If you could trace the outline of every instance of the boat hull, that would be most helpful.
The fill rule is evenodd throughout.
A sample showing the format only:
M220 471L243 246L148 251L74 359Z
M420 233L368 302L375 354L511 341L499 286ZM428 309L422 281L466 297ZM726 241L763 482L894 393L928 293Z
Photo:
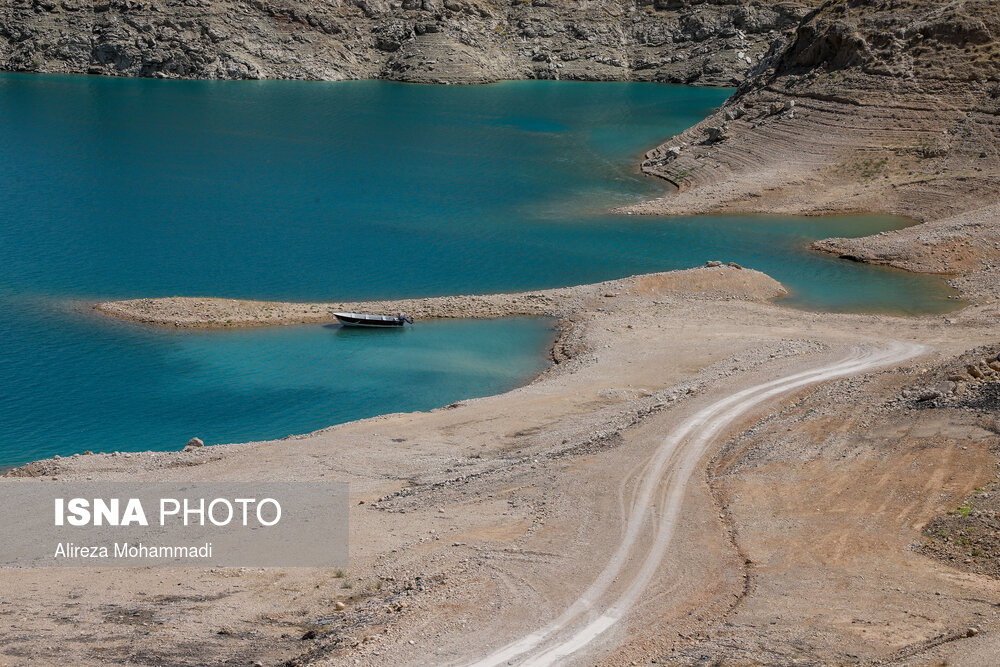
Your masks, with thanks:
M375 319L342 314L335 314L335 316L342 326L348 327L371 328L398 328L404 326L405 321L397 318L387 319Z

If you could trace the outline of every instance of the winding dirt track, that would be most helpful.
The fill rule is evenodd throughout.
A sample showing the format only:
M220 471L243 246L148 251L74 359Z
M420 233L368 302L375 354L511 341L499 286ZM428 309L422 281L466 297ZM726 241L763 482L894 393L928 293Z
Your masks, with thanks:
M837 362L786 376L739 391L709 405L687 419L663 440L640 474L637 493L626 517L626 528L619 547L597 578L565 612L548 625L505 646L472 664L481 667L516 663L533 667L557 663L591 644L629 612L655 574L670 543L690 477L715 438L725 427L760 403L808 385L898 363L920 354L925 348L914 343L893 342L881 348L857 348ZM616 599L603 600L612 584L621 591ZM641 539L653 530L653 536L644 555Z

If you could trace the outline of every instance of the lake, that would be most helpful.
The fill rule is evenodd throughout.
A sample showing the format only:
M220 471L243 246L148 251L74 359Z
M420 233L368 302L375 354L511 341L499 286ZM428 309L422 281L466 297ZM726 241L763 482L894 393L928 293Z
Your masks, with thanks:
M949 290L941 280L837 260L807 251L812 239L866 234L902 226L904 221L880 216L818 219L753 217L643 218L608 215L609 208L661 193L664 185L637 172L641 153L698 121L723 102L730 90L639 83L511 82L479 87L426 86L381 82L207 82L0 74L0 215L0 380L0 466L60 453L179 448L195 434L209 443L273 438L384 412L425 409L513 388L543 369L552 323L537 319L471 322L422 322L408 331L358 336L319 326L215 333L155 330L95 317L82 305L99 299L178 295L304 300L345 300L520 290L576 284L723 260L766 271L789 287L793 306L823 310L928 313L950 309Z

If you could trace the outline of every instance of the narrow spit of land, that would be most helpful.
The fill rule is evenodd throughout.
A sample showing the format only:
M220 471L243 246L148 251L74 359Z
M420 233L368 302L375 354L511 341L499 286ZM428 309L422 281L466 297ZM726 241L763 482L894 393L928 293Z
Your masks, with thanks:
M764 299L786 295L786 290L771 278L757 271L727 266L710 269L650 274L586 285L509 294L467 295L379 301L298 303L210 298L176 297L103 302L93 306L97 311L119 318L152 325L188 328L220 328L334 322L334 312L372 312L393 314L400 311L417 318L490 318L525 315L567 316L587 309L588 305L623 294L636 294L653 289L664 290L677 295L694 295L700 298Z

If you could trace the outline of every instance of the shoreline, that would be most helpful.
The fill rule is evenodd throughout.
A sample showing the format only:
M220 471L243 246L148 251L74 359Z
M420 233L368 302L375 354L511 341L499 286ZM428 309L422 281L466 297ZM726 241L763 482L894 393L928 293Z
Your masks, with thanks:
M768 499L754 491L757 476L776 475L768 485L789 485L813 464L762 469L740 434L772 425L822 434L829 409L853 409L858 393L913 382L914 372L993 336L993 322L972 306L957 313L955 326L938 317L910 318L797 311L765 301L782 288L773 279L750 269L705 267L573 288L550 303L512 299L506 307L566 308L565 359L524 386L493 396L467 400L426 412L388 414L267 443L218 444L197 450L85 456L37 461L14 472L24 484L52 479L134 480L319 479L330 471L351 484L352 561L342 580L314 570L250 571L138 568L120 585L149 595L129 598L127 609L166 620L147 628L151 636L121 639L122 622L105 621L103 584L86 570L63 573L44 584L44 572L0 570L0 580L28 613L49 650L27 639L38 655L54 662L96 664L95 657L51 639L63 630L46 619L60 612L66 589L86 591L88 603L74 612L78 624L111 650L100 661L127 655L134 641L153 654L182 640L198 642L200 661L224 661L253 645L254 659L276 663L297 656L301 664L409 664L422 656L449 663L473 658L466 638L474 631L492 649L531 629L520 610L529 604L547 615L560 613L565 591L583 588L615 547L620 509L617 499L633 492L631 474L659 445L666 431L718 398L812 364L836 362L845 352L903 339L932 349L913 364L799 391L779 404L766 403L712 446L711 496L701 471L684 488L685 520L678 555L665 555L662 582L684 573L682 592L669 595L671 602L636 608L627 625L630 639L589 655L593 663L614 664L684 649L689 642L668 639L705 627L686 614L693 609L723 638L724 624L752 611L755 598L774 605L766 589L746 594L738 607L730 605L746 574L764 582L775 576L796 578L796 564L777 570L742 561L767 562L754 538L761 522L744 514ZM978 482L985 456L980 440L966 440L968 453L942 441L923 446L956 481L927 511L952 504L958 487ZM958 599L971 583L944 578L925 560L909 560L906 576ZM195 616L184 602L169 600L181 590L205 600ZM817 487L808 477L778 497L801 497ZM890 552L876 550L862 560L877 569ZM876 466L892 463L875 449L861 459ZM720 513L740 528L736 538L728 538ZM811 419L782 417L800 403ZM847 493L841 478L829 472L825 483ZM529 589L497 584L506 580L532 582ZM750 472L726 472L733 457ZM925 604L906 597L905 608L925 610ZM835 633L832 643L851 645L850 636ZM650 595L657 600L667 591L654 582ZM897 519L893 503L880 522ZM317 628L315 640L298 639L311 628ZM809 595L830 601L828 588ZM851 650L872 656L871 649L854 644ZM815 525L803 515L790 525ZM682 555L699 552L697 567ZM865 578L881 585L882 578L866 571ZM853 489L860 472L845 477ZM818 615L815 627L833 627ZM488 311L501 306L488 300L482 307ZM949 612L964 619L966 606ZM906 528L899 539L917 540ZM586 538L586 551L571 546ZM776 438L765 449L773 458ZM735 503L730 493L749 497ZM808 503L796 511L815 512Z
M529 292L419 298L390 301L327 303L298 303L183 297L105 302L91 307L102 316L149 326L200 329L217 329L336 323L330 312L334 309L363 309L385 304L384 311L394 311L401 305L412 305L411 313L419 313L422 318L453 319L486 319L510 317L542 317L552 319L555 334L543 354L551 363L509 391L527 387L560 370L560 366L587 352L582 340L585 324L579 318L586 312L620 296L637 296L644 291L663 290L674 298L713 299L724 293L726 300L761 300L785 296L788 292L779 282L756 270L722 266L702 267L634 276L597 283ZM70 454L57 459L45 458L0 470L0 476L20 476L25 470L49 467L41 464L75 457ZM309 437L343 425L381 419L398 413L384 414L328 426L310 432L288 436L283 440ZM205 317L205 310L237 309L246 319L227 322L214 315ZM451 405L501 396L508 392L485 397L460 399ZM152 450L127 453L134 455L173 452ZM187 308L185 319L177 319L176 308ZM734 275L740 276L740 284L730 285ZM207 447L225 447L242 443L225 443ZM429 412L449 408L442 406Z
M517 317L539 317L551 320L554 334L551 341L540 353L550 363L509 391L529 386L558 369L559 365L586 351L578 346L582 325L573 318L586 310L585 301L619 296L636 290L639 283L658 280L674 286L677 294L687 294L688 298L711 298L711 280L678 289L693 272L724 271L745 271L758 281L762 279L775 283L764 287L764 293L773 290L765 300L780 308L819 315L831 314L824 310L782 305L779 300L792 294L789 290L766 274L753 269L723 265L718 267L705 266L639 275L588 284L521 292L445 296L350 302L295 302L205 297L160 297L99 302L80 301L80 311L94 313L99 317L146 326L182 329L218 330L269 327L337 324L331 312L365 310L417 313L421 319L487 319ZM910 319L939 318L957 314L972 303L963 299L951 310L940 313L915 315L880 311L848 312L839 314ZM293 434L282 439L307 437L345 424L376 419L397 413L384 414L333 424L311 431ZM16 465L0 466L0 478L10 472L52 459L48 457ZM729 298L759 300L762 294L752 291ZM462 398L452 404L461 404L478 398ZM240 443L220 443L214 447ZM165 453L173 450L147 450ZM894 267L885 267L892 270L907 271ZM148 453L142 450L130 454Z
M713 82L709 83L668 81L623 78L603 79L557 79L526 77L506 78L497 80L440 83L432 81L415 81L377 77L345 79L276 78L242 79L184 77L156 77L80 72L28 71L0 70L0 75L18 77L66 77L101 80L142 80L172 82L185 81L199 83L217 83L222 84L249 85L274 82L344 84L374 82L412 86L442 87L446 86L463 87L484 87L514 83L544 81L574 84L600 84L605 83L662 85L666 86L725 89L738 90L732 83ZM637 157L641 157L646 151L640 151Z

